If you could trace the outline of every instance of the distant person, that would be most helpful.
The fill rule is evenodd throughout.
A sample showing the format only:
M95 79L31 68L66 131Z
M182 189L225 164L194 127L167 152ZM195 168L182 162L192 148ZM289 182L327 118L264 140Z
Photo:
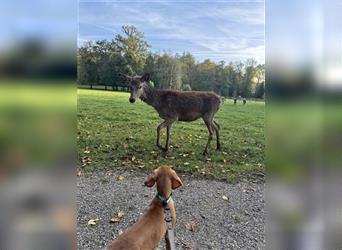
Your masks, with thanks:
M243 103L245 106L246 102L246 98L243 98Z
M237 100L235 96L234 99L234 106L237 102Z

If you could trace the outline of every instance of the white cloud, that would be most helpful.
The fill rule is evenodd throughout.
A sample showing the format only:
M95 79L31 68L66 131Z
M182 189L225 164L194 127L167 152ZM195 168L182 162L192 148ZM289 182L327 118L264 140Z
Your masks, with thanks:
M90 39L96 40L96 37L109 37L113 38L114 34L119 33L120 29L123 24L132 24L138 27L143 32L155 51L162 50L170 50L176 52L188 51L199 57L206 55L210 58L227 58L224 60L246 59L252 57L256 58L259 62L264 63L264 7L262 2L249 4L245 2L241 4L233 2L224 4L220 3L202 3L197 2L190 5L185 5L182 3L145 3L137 3L131 2L110 4L110 3L90 5L81 3L80 14L80 19L83 24L87 24L98 29L100 34L90 34L83 30L81 23L82 36L79 41Z

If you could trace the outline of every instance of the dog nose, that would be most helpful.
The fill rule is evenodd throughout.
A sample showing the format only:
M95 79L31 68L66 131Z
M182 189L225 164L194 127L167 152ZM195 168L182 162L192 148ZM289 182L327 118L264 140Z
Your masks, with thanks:
M135 101L135 99L133 98L129 98L129 102L132 103L136 102Z

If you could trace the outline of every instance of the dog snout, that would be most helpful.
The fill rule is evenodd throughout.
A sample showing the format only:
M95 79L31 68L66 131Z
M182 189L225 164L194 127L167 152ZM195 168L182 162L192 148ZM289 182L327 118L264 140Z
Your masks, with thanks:
M129 102L132 103L134 103L136 100L133 98L129 98Z

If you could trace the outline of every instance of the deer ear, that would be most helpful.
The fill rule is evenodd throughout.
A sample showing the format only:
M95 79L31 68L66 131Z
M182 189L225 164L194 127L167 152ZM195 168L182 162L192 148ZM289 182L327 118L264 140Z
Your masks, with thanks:
M145 180L144 185L148 187L151 187L155 184L156 180L156 174L154 173L152 174Z
M150 74L149 73L145 73L141 78L141 81L146 82L148 82L150 79Z
M183 184L181 180L176 173L175 171L172 176L171 183L172 189L176 189L183 185Z

